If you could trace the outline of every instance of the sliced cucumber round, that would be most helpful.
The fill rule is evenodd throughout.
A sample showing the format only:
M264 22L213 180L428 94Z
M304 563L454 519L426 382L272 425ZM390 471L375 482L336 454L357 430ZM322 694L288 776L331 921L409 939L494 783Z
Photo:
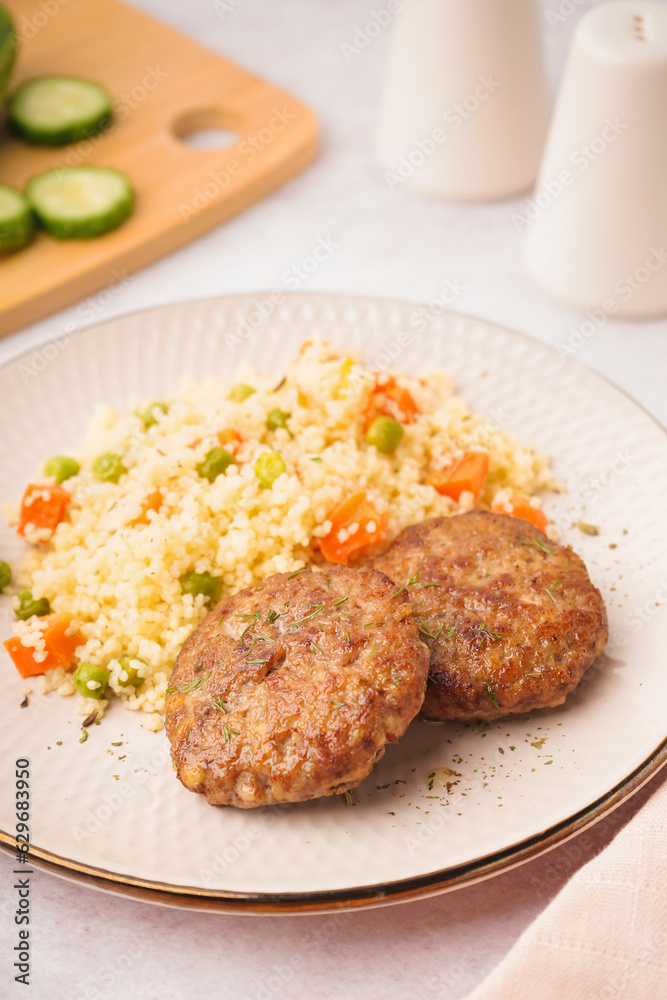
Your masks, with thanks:
M16 55L17 41L11 16L4 6L0 3L0 102L1 102L10 79Z
M0 185L0 252L18 250L31 241L35 231L35 223L34 216L28 201L21 193L4 185Z
M14 132L29 142L40 145L59 146L87 138L99 132L111 124L113 111L112 101L105 88L94 82L62 76L45 76L26 80L9 99L8 110L10 124Z
M29 182L26 193L29 202L42 225L51 235L59 239L79 238L84 239L96 237L118 227L132 213L134 197L132 187L126 175L115 169L90 166L67 169L57 169L37 176Z

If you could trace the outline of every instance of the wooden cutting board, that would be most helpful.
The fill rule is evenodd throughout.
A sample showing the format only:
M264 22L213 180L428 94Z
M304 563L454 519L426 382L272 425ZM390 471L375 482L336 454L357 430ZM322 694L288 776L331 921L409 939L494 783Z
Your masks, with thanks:
M89 163L119 167L131 177L137 196L135 215L116 231L91 241L57 241L41 233L28 248L0 259L0 336L116 283L129 274L185 244L238 213L291 178L313 160L317 151L317 123L313 112L291 96L118 0L3 0L13 15L21 42L12 87L30 76L61 73L89 78L104 83L116 101L116 121L108 131L88 141L56 149L37 148L0 134L0 182L22 189L28 177L54 167ZM222 149L200 150L182 142L183 136L210 127L235 131L239 141Z

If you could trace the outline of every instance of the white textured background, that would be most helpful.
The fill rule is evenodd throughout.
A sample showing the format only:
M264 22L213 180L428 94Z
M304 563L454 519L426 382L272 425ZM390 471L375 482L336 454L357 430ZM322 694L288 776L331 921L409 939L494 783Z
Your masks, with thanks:
M466 288L456 297L455 308L501 322L552 344L565 343L585 318L550 301L528 279L521 263L521 239L511 223L511 213L521 210L525 199L488 206L459 206L436 203L402 190L392 194L374 160L372 142L387 35L384 31L348 62L341 49L385 2L365 0L200 0L134 0L134 4L300 96L320 114L323 152L317 164L285 188L220 229L134 277L111 297L90 300L0 342L0 362L63 332L68 324L100 319L157 303L227 292L287 287L283 275L310 254L321 238L340 245L300 287L393 296L425 302L438 297L449 282ZM481 885L430 900L367 912L319 917L239 917L162 909L77 887L43 873L33 876L33 975L30 995L35 998L131 998L232 997L236 1000L290 996L293 1000L462 997L488 972L569 875L607 841L649 793L650 786L610 818L544 858ZM609 321L577 351L577 359L609 377L666 424L667 322L629 323ZM0 997L23 995L11 981L14 938L10 858L0 856ZM555 82L576 20L593 2L568 1L573 14L550 26L545 13L557 10L561 0L542 0L549 65Z

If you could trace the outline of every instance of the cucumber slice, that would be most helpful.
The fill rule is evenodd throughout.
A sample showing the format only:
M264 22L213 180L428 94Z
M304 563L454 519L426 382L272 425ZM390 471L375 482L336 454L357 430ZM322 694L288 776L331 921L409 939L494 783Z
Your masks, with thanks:
M35 223L33 213L27 200L20 192L0 184L0 253L19 249L26 245L32 239L35 229Z
M17 42L11 16L4 6L0 4L0 101L2 100L10 78L16 56Z
M23 83L9 99L8 108L9 120L14 132L29 142L40 145L59 146L87 138L99 132L111 124L113 109L111 99L104 87L90 81L61 76L45 76L31 79Z
M132 213L134 197L132 187L126 175L114 169L89 166L66 169L57 169L37 176L29 182L26 192L27 198L43 227L53 236L59 239L77 238L82 239L93 238L118 227Z

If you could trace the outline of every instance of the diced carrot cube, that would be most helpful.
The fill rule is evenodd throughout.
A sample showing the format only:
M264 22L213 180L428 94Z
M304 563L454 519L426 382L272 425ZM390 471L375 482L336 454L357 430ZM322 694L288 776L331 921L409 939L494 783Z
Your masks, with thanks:
M542 531L546 531L549 522L545 514L540 508L532 506L528 497L521 495L515 495L503 504L493 506L494 513L502 513L521 518L526 520Z
M409 390L397 384L394 376L390 376L382 383L377 383L371 392L369 400L364 414L363 429L365 433L372 422L379 416L388 416L402 424L411 424L419 417L420 411Z
M484 452L466 452L462 457L456 460L443 470L435 470L429 476L428 481L441 495L445 495L458 502L464 491L472 493L475 499L479 497L489 466L489 455Z
M12 659L20 675L25 678L43 673L60 665L54 654L48 653L45 659L38 663L33 657L34 649L23 645L19 637L14 636L4 641L4 645Z
M22 501L18 529L19 535L24 535L28 525L32 525L36 530L47 530L52 534L63 519L70 498L69 494L57 484L42 485L38 484L29 484L26 489Z
M365 491L359 491L338 504L329 515L332 525L330 532L320 540L320 548L325 558L332 563L347 564L352 557L377 544L383 538L386 527L386 519L367 498Z
M21 676L26 677L42 674L56 667L69 667L73 661L76 648L85 641L79 629L72 634L72 616L66 613L55 613L42 619L46 627L42 628L46 657L37 662L34 657L35 648L24 646L18 636L11 637L3 643Z
M73 619L71 615L66 613L56 613L47 617L48 624L44 634L46 649L57 658L60 666L67 667L72 664L77 646L82 645L85 640L82 634L78 629L71 635Z
M148 512L152 510L156 512L160 510L164 502L163 497L158 489L147 496L143 502L141 512L139 516L129 523L132 527L141 524L145 525L150 523L148 516Z

